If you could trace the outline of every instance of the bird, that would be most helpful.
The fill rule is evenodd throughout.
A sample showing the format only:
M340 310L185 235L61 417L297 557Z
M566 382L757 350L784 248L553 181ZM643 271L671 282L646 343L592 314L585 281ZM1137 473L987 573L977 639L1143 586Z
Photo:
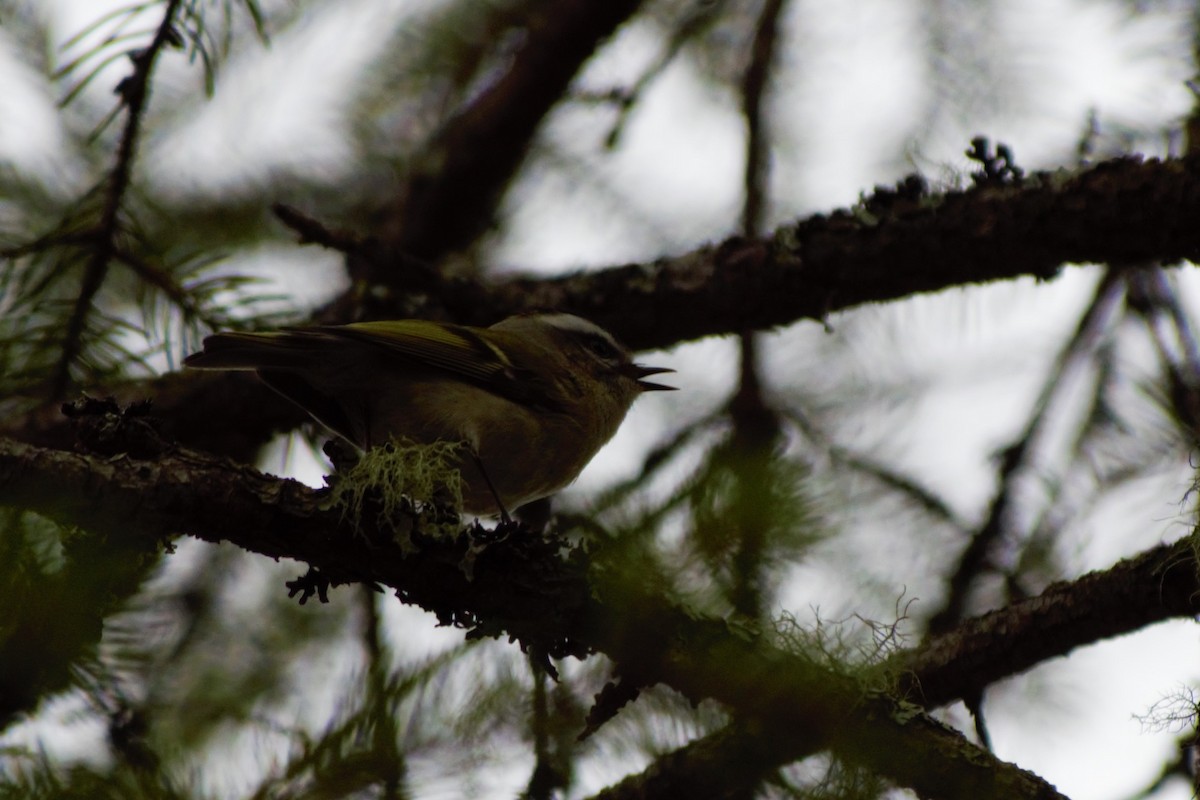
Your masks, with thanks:
M288 328L262 332L219 332L204 338L201 350L186 357L183 364L191 369L252 371L270 387L362 452L398 441L417 444L462 443L456 465L462 479L462 513L508 519L508 510L548 497L573 482L596 453L614 435L635 400L645 392L677 389L644 379L673 369L638 365L610 333L588 320L559 310L516 314L485 328L413 319Z

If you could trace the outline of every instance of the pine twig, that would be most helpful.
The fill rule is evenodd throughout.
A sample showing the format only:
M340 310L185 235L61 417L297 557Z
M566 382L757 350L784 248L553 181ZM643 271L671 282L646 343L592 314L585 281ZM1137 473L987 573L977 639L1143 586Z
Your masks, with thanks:
M52 397L63 397L70 383L70 368L81 355L85 330L96 296L104 282L110 262L118 247L117 240L120 230L120 213L130 181L155 61L165 48L181 46L180 37L175 28L175 17L182 0L168 0L164 15L150 43L132 55L133 72L119 83L117 92L127 110L127 117L119 142L115 163L109 174L103 197L100 219L93 233L95 246L84 271L84 276L64 333L62 352L55 368L51 383Z

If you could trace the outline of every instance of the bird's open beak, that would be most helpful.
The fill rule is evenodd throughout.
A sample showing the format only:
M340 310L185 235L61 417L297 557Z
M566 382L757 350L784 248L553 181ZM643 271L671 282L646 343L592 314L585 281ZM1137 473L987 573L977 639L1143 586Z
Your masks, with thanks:
M677 390L678 387L674 387L646 381L641 379L651 375L666 373L672 373L676 371L670 368L650 367L635 364L631 364L630 369L628 374L635 379L640 388L644 391L658 391Z

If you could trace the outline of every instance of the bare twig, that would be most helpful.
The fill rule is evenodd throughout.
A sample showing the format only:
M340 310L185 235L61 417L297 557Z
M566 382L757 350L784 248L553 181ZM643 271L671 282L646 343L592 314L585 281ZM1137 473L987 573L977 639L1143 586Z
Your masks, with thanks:
M1013 505L1019 482L1036 462L1038 445L1052 408L1064 386L1064 376L1089 356L1106 327L1124 292L1123 272L1111 267L1100 282L1072 337L1063 347L1048 375L1025 428L1017 439L1003 450L998 470L997 491L992 501L988 516L969 542L948 582L948 593L941 609L930 618L929 629L932 634L942 633L953 627L963 616L971 590L980 575L992 567L990 560L994 549L1011 531Z
M353 253L362 246L361 238L348 231L331 229L318 220L285 203L276 203L271 206L271 210L280 221L298 234L300 243L304 244L315 243L327 248L347 253Z
M675 60L686 45L700 35L719 19L725 3L721 0L693 2L672 30L658 58L642 72L629 88L615 88L602 92L578 92L572 99L582 102L616 105L617 111L616 117L605 139L605 144L610 150L617 147L631 112L650 86L656 81Z

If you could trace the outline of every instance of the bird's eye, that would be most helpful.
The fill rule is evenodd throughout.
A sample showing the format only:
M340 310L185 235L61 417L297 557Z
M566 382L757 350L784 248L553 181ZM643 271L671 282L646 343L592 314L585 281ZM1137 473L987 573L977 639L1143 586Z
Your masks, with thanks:
M584 346L591 352L602 360L617 360L621 359L622 355L620 351L608 338L598 334L589 334L583 338Z

